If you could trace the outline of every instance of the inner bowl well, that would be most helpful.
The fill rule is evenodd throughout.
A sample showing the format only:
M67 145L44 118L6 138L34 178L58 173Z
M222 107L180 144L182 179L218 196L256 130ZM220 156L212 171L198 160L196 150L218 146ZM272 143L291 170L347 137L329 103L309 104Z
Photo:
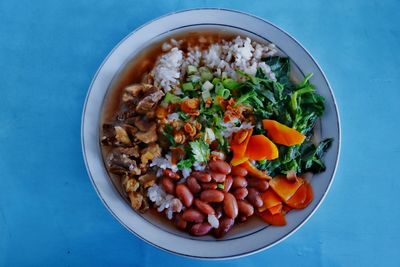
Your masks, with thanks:
M193 39L203 36L211 36L215 39L232 39L239 35L242 37L248 37L259 43L265 43L270 41L255 34L244 30L231 27L224 25L189 25L168 32L155 37L145 47L133 52L131 56L115 75L108 89L102 105L102 113L100 126L105 123L111 120L118 107L122 92L125 87L134 83L140 83L142 74L151 70L156 60L158 55L162 53L161 47L163 43L168 41L172 38L179 40L188 36ZM198 240L215 240L213 236L194 237L185 232L179 230L169 221L159 214L153 208L144 214L138 213L141 217L149 223L163 230L186 238ZM228 240L235 239L255 233L267 227L267 225L254 215L247 223L236 225L222 240ZM129 204L127 197L121 187L121 182L118 176L109 173L111 180L123 199ZM295 82L303 79L304 75L295 63L291 62L291 77ZM107 148L103 148L103 161L108 152ZM284 52L280 50L278 55L287 56Z

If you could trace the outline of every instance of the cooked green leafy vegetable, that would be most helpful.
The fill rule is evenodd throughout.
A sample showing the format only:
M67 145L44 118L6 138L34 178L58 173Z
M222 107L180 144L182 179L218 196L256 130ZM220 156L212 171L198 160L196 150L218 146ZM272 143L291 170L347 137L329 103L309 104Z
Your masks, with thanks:
M307 136L307 140L302 144L289 147L278 145L279 153L279 158L271 161L262 160L256 164L259 169L265 170L272 176L280 173L286 174L290 171L295 171L298 173L309 171L315 173L325 170L325 167L321 159L323 154L331 144L332 140L328 139L323 141L316 147L310 140L315 123L324 111L324 98L317 93L314 87L310 82L311 74L307 75L301 83L296 86L290 79L290 61L286 58L276 57L272 57L264 60L270 67L276 78L276 81L271 80L260 68L254 77L240 71L237 73L247 79L239 84L241 94L237 100L235 105L244 104L252 106L254 114L258 121L265 119L272 119L293 128ZM254 132L257 134L262 134L266 132L260 125L256 125Z

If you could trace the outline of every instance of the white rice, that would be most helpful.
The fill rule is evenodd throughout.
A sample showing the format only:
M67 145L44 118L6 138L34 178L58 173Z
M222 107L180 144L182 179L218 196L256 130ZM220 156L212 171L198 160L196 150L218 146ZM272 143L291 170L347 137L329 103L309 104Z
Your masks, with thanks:
M178 169L177 165L173 164L172 163L170 154L166 154L165 157L160 157L154 158L150 164L150 167L152 167L156 166L163 170L167 169L171 169L173 172L177 172L178 170Z
M201 171L205 170L206 166L204 163L196 162L195 162L192 167L197 171Z
M176 47L175 47L165 54L161 56L152 72L152 75L154 78L155 85L159 86L163 88L166 93L171 90L179 84L179 80L180 76L181 66L183 62L183 52Z
M208 219L209 224L214 228L218 228L219 226L219 221L215 215L209 214L207 219Z
M182 209L182 205L180 205L180 208L177 208L176 203L180 201L172 195L165 192L162 187L156 184L155 184L148 188L147 195L150 201L154 202L155 206L157 207L157 211L160 212L164 211L166 209L167 218L170 220L173 218L173 213L175 212L179 213Z
M272 80L277 80L270 67L266 63L261 61L261 58L277 55L278 51L274 44L269 43L265 45L253 41L249 38L242 38L238 36L231 41L224 41L210 45L207 50L202 51L197 47L189 47L186 54L180 49L181 41L172 39L168 42L163 44L162 48L166 53L161 56L158 60L155 67L152 71L155 85L162 87L165 92L169 91L173 89L175 94L180 94L179 82L181 78L185 76L188 64L196 67L205 66L211 69L214 74L220 76L224 73L228 76L234 79L238 79L236 70L241 70L251 75L255 75L258 67Z

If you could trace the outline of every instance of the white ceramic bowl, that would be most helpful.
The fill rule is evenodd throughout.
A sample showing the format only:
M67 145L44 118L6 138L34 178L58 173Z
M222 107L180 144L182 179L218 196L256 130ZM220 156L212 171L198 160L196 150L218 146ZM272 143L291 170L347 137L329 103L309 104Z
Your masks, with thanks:
M130 231L143 240L161 249L180 255L199 258L216 259L237 257L250 254L270 247L286 238L302 226L315 211L325 197L332 182L338 162L340 146L340 128L338 111L334 96L327 79L318 65L312 57L295 39L285 32L272 24L262 19L236 11L220 9L194 9L167 15L147 23L130 34L117 45L106 58L98 70L89 89L84 107L82 119L82 146L85 163L91 180L101 200L116 219ZM312 177L311 181L314 191L314 200L306 209L288 213L286 217L288 224L284 227L267 226L257 218L230 232L225 238L216 240L212 236L199 238L193 237L177 230L173 226L150 214L139 214L132 210L129 204L118 192L109 177L103 163L99 141L100 118L103 101L111 84L124 68L128 62L144 48L153 43L173 35L187 31L200 31L202 30L227 31L246 36L259 41L267 40L275 44L285 54L289 57L296 76L303 76L308 73L315 73L311 80L316 87L318 91L326 100L326 111L319 124L316 134L318 138L334 138L333 144L324 158L327 168L325 172Z

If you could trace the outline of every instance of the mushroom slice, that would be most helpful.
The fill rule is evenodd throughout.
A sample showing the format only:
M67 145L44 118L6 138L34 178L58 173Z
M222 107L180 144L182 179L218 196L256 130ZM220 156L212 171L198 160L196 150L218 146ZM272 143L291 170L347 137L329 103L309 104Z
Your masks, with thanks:
M157 141L158 138L156 130L156 124L153 124L149 130L145 132L139 132L135 134L135 137L139 140L147 144L153 142Z
M148 120L147 116L136 116L136 117L129 119L129 123L132 123L138 129L143 132L144 131L148 131L155 123Z
M157 178L155 174L151 173L147 173L147 174L140 176L138 179L141 185L144 189L146 189L154 184Z
M160 90L156 90L158 91L153 92L146 96L141 100L139 102L136 108L136 112L137 112L141 114L145 114L150 111L154 109L157 104L161 99L164 95L164 93Z
M136 146L132 147L118 147L114 149L114 151L118 151L120 154L124 154L131 158L139 158L139 148Z
M133 100L144 90L144 86L141 84L136 84L129 86L124 89L124 92L122 97L122 101L125 102L132 100Z
M110 172L117 174L132 173L136 174L138 169L137 166L136 161L131 159L126 155L121 153L120 149L116 148L110 153L109 154L106 159L106 163L109 168Z
M145 148L141 150L141 161L142 165L149 163L147 162L157 157L161 156L161 149L158 144L154 143L151 143Z
M114 128L116 133L115 138L116 138L119 143L120 141L120 143L128 146L132 144L127 133L125 129L120 126L115 126Z
M123 185L125 189L126 192L133 192L137 191L140 185L140 184L137 180L133 178L129 178L129 176L126 176L125 181L124 179Z
M129 198L131 203L132 208L136 210L139 210L142 205L142 204L144 198L142 194L134 191L135 192L129 192L128 195Z

